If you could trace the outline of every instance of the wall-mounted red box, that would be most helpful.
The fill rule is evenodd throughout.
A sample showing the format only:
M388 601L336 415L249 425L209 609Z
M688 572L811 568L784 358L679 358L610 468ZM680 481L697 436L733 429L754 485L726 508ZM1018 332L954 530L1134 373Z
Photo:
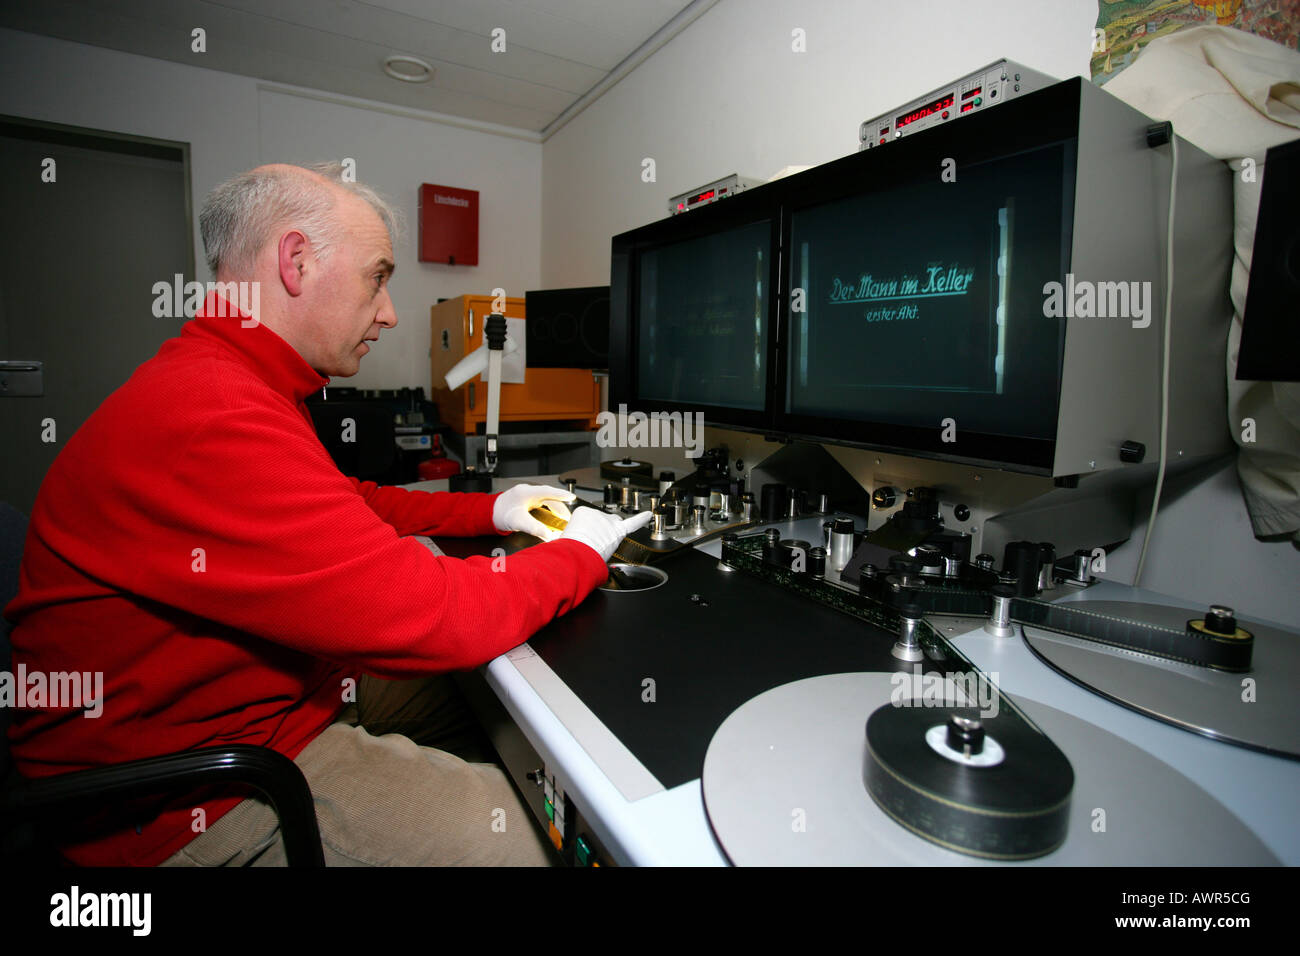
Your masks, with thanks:
M479 191L422 183L419 194L419 261L447 263L453 265L478 265L478 223Z

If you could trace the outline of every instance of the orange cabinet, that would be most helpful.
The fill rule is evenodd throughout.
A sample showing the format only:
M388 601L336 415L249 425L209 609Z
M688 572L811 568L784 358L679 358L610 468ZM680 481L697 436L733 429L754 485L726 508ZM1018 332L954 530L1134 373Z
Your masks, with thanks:
M432 349L432 396L443 421L462 434L474 434L487 419L487 391L485 379L477 376L454 392L446 388L445 375L461 358L483 345L483 319L492 312L493 297L484 295L455 297L431 307ZM502 383L500 421L508 422L565 421L575 428L597 429L600 398L599 384L591 371L581 369L527 368L524 383ZM506 318L526 319L523 298L506 298Z

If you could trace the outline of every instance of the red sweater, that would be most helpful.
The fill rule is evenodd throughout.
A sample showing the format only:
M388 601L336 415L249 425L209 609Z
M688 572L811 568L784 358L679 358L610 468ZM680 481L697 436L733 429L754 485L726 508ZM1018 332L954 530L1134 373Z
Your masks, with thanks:
M263 325L243 329L238 319L198 317L105 401L68 442L41 485L30 522L18 595L4 612L13 623L14 672L103 672L102 716L91 718L69 708L17 709L10 736L16 763L25 776L37 777L207 746L244 743L268 746L292 758L336 718L343 706L343 679L363 671L386 677L408 677L477 666L521 643L548 621L578 604L607 576L604 564L589 546L564 539L515 554L495 573L490 558L441 559L406 534L493 535L492 495L431 494L377 486L342 476L315 434L303 399L326 383L287 343ZM87 865L158 864L193 838L191 803L176 806L141 827L66 850L75 861ZM240 801L232 797L203 804L209 825Z

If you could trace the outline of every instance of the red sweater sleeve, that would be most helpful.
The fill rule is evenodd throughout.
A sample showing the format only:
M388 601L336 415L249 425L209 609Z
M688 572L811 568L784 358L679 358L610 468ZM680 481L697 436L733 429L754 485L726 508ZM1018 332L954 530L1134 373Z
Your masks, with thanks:
M476 666L525 641L538 628L582 601L607 576L605 565L591 548L571 540L542 544L511 556L494 571L491 558L441 559L382 519L351 480L341 475L304 419L287 404L240 403L204 420L166 468L153 473L153 482L132 485L148 493L125 507L145 509L158 533L125 574L127 591L286 646L385 676L398 677ZM406 530L482 530L484 510L490 527L491 495L426 495L437 503L431 520L417 520L407 492L392 488L393 495L370 493ZM231 475L233 461L240 463L238 480ZM454 515L463 498L468 514Z
M410 490L361 481L355 478L348 478L357 492L381 519L395 528L400 535L440 535L460 537L500 534L492 519L493 507L498 494L467 494Z

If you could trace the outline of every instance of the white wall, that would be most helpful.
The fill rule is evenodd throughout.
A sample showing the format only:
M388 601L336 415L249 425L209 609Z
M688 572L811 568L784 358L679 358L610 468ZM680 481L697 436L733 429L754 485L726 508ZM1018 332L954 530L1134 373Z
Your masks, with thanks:
M543 229L542 276L548 287L608 284L611 236L665 216L668 197L732 172L765 179L784 166L820 164L856 151L858 123L1004 56L1059 78L1087 74L1098 0L1001 0L983 5L961 0L826 0L798 5L785 0L723 0L545 142L543 161ZM655 159L657 182L641 182L642 159ZM806 53L792 52L792 30L806 31Z
M1087 74L1098 0L1004 0L980 6L964 0L836 0L800 4L771 0L723 0L544 143L542 278L548 287L608 284L611 236L665 217L668 197L731 172L765 178L786 165L822 163L856 151L858 123L1004 56L1059 78ZM1231 463L1172 501L1157 523L1142 585L1199 606L1211 601L1234 604L1241 613L1300 627L1300 549L1288 542L1259 542L1252 534ZM1145 509L1132 539L1111 557L1107 576L1127 584L1135 568L1145 522ZM707 443L723 441L749 461L769 447L756 437L708 429ZM686 461L670 450L635 450L660 466L685 468ZM642 183L640 165L646 156L655 159L657 182ZM806 30L807 53L791 52L791 30Z
M204 195L221 180L265 162L309 162L351 157L357 161L357 177L379 189L402 211L407 227L395 250L398 266L391 289L400 320L363 362L360 374L343 383L365 388L429 386L429 309L438 298L502 287L512 296L538 286L540 276L541 144L436 121L436 117L326 99L219 72L8 30L0 30L0 113L45 121L190 143L195 253L199 281L208 279L196 220ZM417 262L417 189L422 181L480 190L480 265L455 267ZM98 224L97 228L118 229L129 242L130 223ZM142 289L142 307L148 308L153 295Z

